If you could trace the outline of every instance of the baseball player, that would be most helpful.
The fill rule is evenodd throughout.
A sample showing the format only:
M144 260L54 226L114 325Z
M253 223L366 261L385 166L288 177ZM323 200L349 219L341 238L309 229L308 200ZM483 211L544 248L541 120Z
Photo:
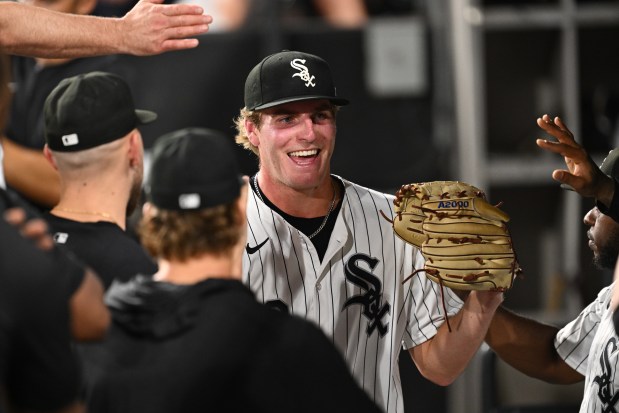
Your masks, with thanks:
M135 209L141 193L143 170L143 145L138 126L154 121L157 116L154 112L135 109L129 87L120 76L103 72L92 72L64 79L56 86L45 102L45 156L59 173L61 184L60 201L44 217L53 231L56 243L67 248L95 270L107 288L114 279L126 280L138 273L152 275L157 269L156 264L137 241L126 233L126 216Z
M245 83L245 105L237 119L237 142L258 155L260 162L259 172L250 179L252 189L248 201L248 240L243 261L243 279L261 301L275 309L295 314L313 321L322 328L342 354L357 381L385 412L403 412L403 398L397 360L402 346L407 349L421 373L427 378L441 385L448 385L462 372L482 341L493 314L503 298L502 293L472 292L464 303L450 290L441 288L421 274L402 284L404 278L425 265L420 252L395 236L390 223L381 216L380 211L393 216L393 197L358 185L330 173L330 163L335 144L337 110L349 102L337 95L328 64L318 56L296 51L284 51L266 57L250 71ZM451 317L452 333L444 322L446 316ZM447 313L442 308L441 297L445 298Z
M613 326L613 311L610 307L613 285L602 288L595 300L591 303L572 321L561 329L517 315L502 307L498 309L489 329L486 341L503 360L527 375L552 383L568 384L586 380L581 412L609 412L619 410L619 377L617 369L619 361L619 339ZM612 150L598 169L582 147L575 142L572 134L559 118L552 119L545 115L537 121L541 128L556 138L556 142L540 139L536 142L540 147L561 154L565 157L569 171L559 170L553 172L553 178L568 184L584 196L594 196L601 191L596 189L602 181L611 182L619 179L619 149ZM584 223L590 227L587 233L594 263L599 268L614 269L619 253L619 223L600 211L600 200L584 217ZM606 202L614 197L611 190ZM607 175L599 178L599 174Z
M102 300L103 288L93 272L85 269L54 248L45 223L40 219L26 220L26 214L19 207L19 199L5 191L2 161L0 157L0 411L80 411L78 402L79 364L75 355L71 338L79 340L102 339L109 324L109 314ZM4 94L2 85L7 85L8 73L0 58L0 112L7 102L8 94ZM0 114L0 130L4 124Z

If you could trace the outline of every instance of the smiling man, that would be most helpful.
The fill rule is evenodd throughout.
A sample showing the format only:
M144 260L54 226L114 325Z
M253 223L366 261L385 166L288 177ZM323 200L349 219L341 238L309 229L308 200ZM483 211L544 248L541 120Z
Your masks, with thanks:
M423 375L438 384L447 386L462 372L482 341L495 310L503 298L502 293L472 292L464 304L449 290L441 288L421 274L403 285L404 278L425 265L419 250L396 237L389 222L381 216L380 211L393 214L393 197L358 185L331 173L330 164L335 148L337 110L349 102L337 95L329 66L321 57L296 51L284 51L267 57L252 69L245 83L245 104L237 121L237 142L259 156L260 170L250 181L252 190L248 200L248 239L243 264L243 280L266 305L301 316L319 325L343 355L353 376L376 403L386 412L400 412L404 410L398 363L399 350L404 346ZM449 333L441 306L441 295L445 297L453 331Z

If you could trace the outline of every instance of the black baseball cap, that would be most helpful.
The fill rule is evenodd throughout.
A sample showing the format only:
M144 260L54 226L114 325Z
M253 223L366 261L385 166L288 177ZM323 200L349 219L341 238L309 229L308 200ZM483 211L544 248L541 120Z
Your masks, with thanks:
M214 130L203 128L186 128L163 135L157 139L153 147L152 164L145 188L147 199L158 208L172 210L197 210L227 204L238 198L243 181L232 143L224 134Z
M259 110L290 102L305 100L322 99L328 99L334 104L340 106L347 105L350 101L337 96L335 87L330 68L326 61L319 57L314 55L297 51L285 51L267 56L251 70L246 80L244 93L245 107L250 110Z
M619 155L619 148L614 148L616 149L611 150L600 166L600 169L607 175L611 177L616 180L619 180L619 161L618 163Z
M599 166L601 171L615 180L619 181L619 147L611 150ZM561 188L574 191L572 187L566 184L561 184Z
M44 105L45 125L45 134L46 142L51 150L65 152L72 152L92 148L122 138L138 125L154 121L157 117L156 113L149 111L135 109L132 95L126 82L120 77L114 74L96 71L64 79L56 86L47 98Z

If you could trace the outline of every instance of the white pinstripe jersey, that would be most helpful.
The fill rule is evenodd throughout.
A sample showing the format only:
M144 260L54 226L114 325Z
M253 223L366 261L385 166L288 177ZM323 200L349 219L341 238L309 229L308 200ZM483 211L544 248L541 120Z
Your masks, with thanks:
M613 312L609 307L612 294L612 285L601 290L596 299L583 310L576 319L560 330L555 339L555 346L560 356L573 368L585 376L585 387L580 412L619 412L619 339L615 332L612 318Z
M398 364L399 349L413 347L433 337L443 322L443 313L438 283L430 282L421 272L402 286L402 280L412 273L415 268L423 268L424 262L419 250L405 243L394 235L391 224L380 215L380 209L388 216L393 216L393 197L365 188L342 179L345 189L341 208L322 263L311 241L266 205L251 190L248 202L248 247L243 260L243 278L259 300L317 323L345 357L347 363L357 381L385 412L403 412L402 394ZM447 310L453 316L463 304L450 290L444 290Z

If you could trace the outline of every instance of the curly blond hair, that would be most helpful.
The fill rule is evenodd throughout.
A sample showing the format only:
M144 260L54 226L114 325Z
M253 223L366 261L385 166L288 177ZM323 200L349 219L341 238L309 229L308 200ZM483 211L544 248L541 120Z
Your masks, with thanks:
M239 116L234 120L237 131L237 135L235 137L235 142L242 146L246 149L251 151L258 156L258 148L252 144L249 140L248 134L245 125L245 121L248 120L253 123L259 128L261 125L261 113L258 111L251 111L245 107L240 110Z
M232 249L237 243L242 232L241 226L238 222L238 214L236 202L195 211L180 211L159 209L155 208L143 216L138 226L138 232L141 242L152 256L159 258L184 262L192 258L196 258L204 254L223 255Z

